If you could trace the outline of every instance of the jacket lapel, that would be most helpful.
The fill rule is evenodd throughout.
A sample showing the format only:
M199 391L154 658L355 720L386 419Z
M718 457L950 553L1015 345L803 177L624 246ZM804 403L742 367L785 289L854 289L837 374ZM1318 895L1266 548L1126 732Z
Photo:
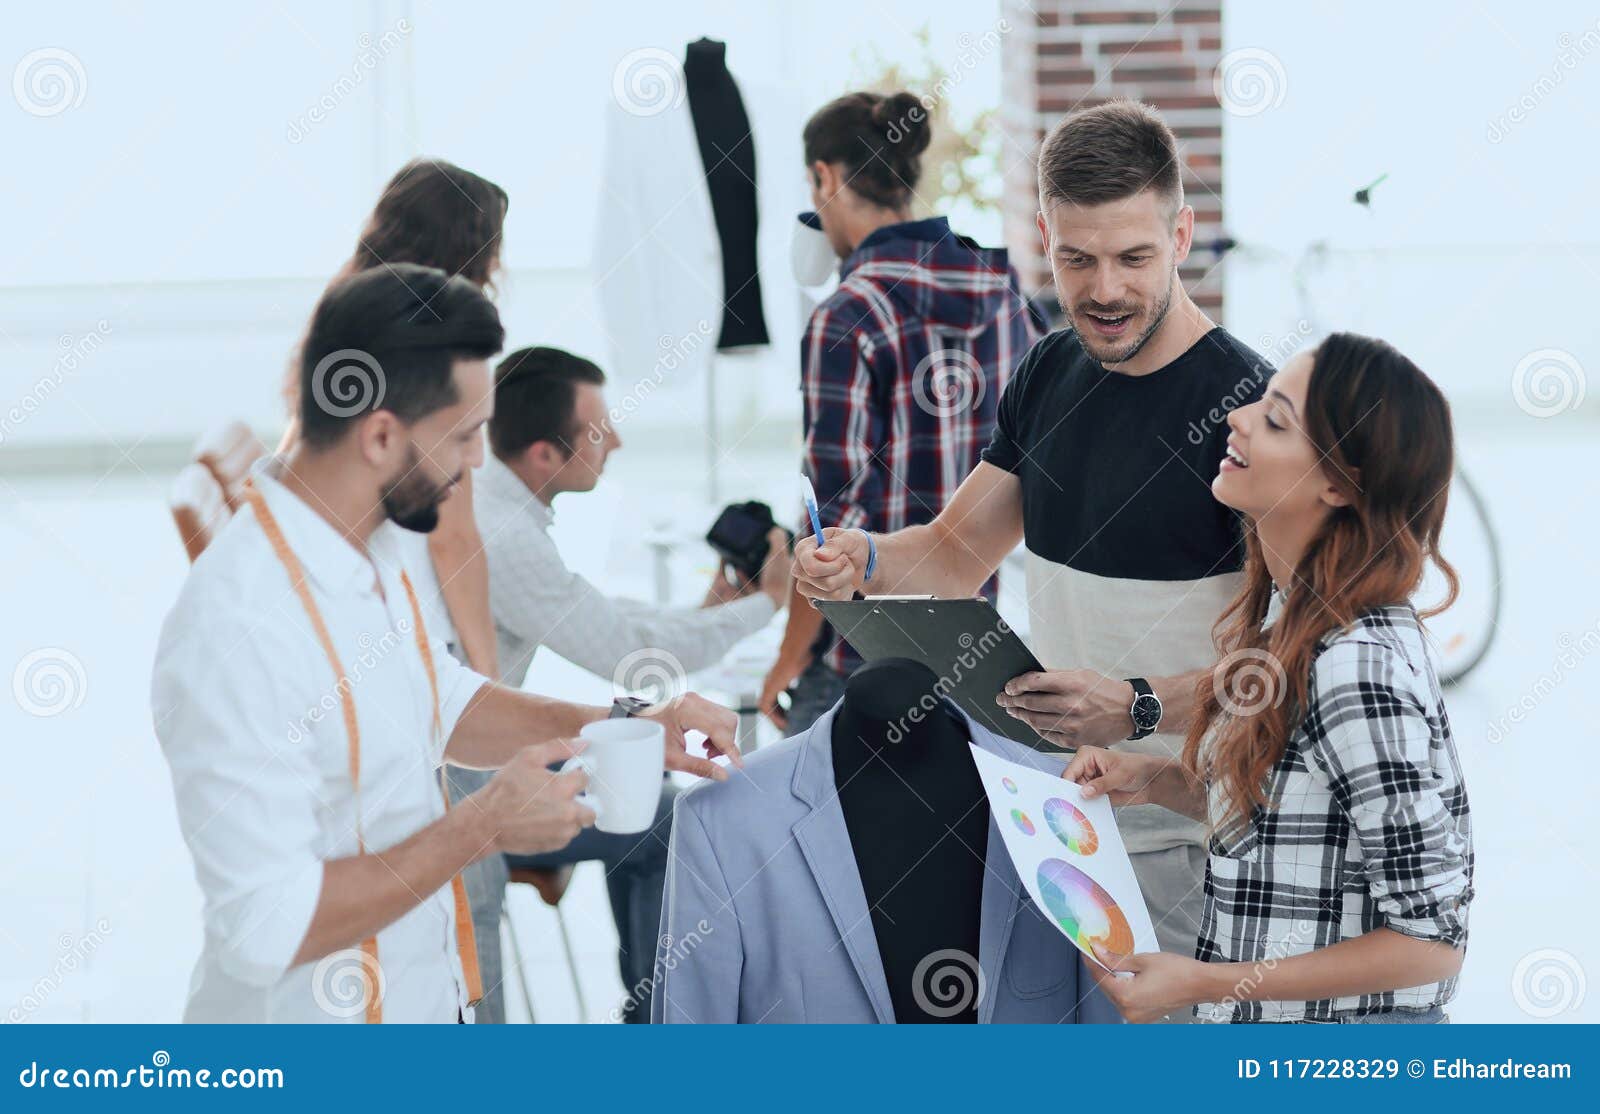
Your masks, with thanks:
M979 963L985 982L984 995L979 1004L978 1023L992 1023L1000 981L1015 921L1025 889L1008 852L995 815L991 812L981 901ZM972 742L980 748L1006 760L1058 774L1065 765L1065 757L1055 758L1008 740L979 725L963 712Z
M852 965L867 994L879 1023L893 1023L895 1018L875 934L834 781L830 737L834 713L832 709L817 720L804 739L792 782L792 792L812 810L791 831L818 885ZM992 1023L1004 963L1023 889L994 818L991 814L985 857L980 916L979 964L985 988L978 1010L978 1023ZM995 735L961 712L973 744L1008 760L1059 774L1066 758L1055 759Z
M978 1008L977 1023L986 1024L992 1021L1002 971L1011 935L1012 924L1018 909L1021 885L992 813L987 842L980 917L979 966L984 978L984 992Z
M817 720L803 741L792 784L794 795L812 807L810 813L794 825L791 831L816 881L848 957L865 990L879 1023L893 1023L895 1019L875 934L856 863L856 859L834 785L831 755L831 727L834 715L832 709Z

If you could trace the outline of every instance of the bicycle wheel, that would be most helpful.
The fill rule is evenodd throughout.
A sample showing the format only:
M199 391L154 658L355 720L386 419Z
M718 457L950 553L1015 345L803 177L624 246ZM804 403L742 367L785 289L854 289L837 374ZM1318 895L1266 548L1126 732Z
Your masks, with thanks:
M1441 685L1450 686L1461 682L1487 655L1496 634L1502 603L1502 572L1500 548L1481 493L1459 466L1454 473L1454 497L1450 501L1442 531L1440 551L1457 571L1460 583L1458 597L1451 607L1426 622L1439 658L1437 665ZM1413 600L1419 611L1443 601L1445 582L1431 560L1425 569L1423 583Z

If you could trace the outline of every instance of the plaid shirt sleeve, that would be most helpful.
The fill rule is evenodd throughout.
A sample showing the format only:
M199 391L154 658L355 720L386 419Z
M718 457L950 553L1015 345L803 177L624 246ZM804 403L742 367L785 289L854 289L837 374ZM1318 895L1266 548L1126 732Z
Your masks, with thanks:
M1469 850L1456 825L1445 794L1454 791L1437 777L1431 753L1434 737L1412 667L1398 650L1374 640L1338 639L1320 654L1313 665L1311 711L1305 722L1308 766L1327 777L1335 803L1348 817L1359 844L1367 889L1389 928L1409 936L1459 946L1466 940L1466 908L1471 898Z
M882 503L882 479L870 465L874 454L884 441L883 419L874 401L869 339L860 329L861 314L848 304L839 308L827 301L814 312L802 343L802 389L805 414L805 461L814 486L824 524L847 528L874 529L873 510Z

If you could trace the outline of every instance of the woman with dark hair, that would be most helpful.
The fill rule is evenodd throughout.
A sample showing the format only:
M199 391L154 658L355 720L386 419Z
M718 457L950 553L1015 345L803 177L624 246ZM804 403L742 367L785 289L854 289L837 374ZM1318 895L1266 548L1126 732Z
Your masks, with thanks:
M1467 799L1444 705L1417 613L1409 603L1429 558L1442 570L1454 599L1456 576L1437 550L1453 463L1452 418L1442 393L1412 362L1383 341L1336 333L1274 375L1263 399L1230 413L1228 448L1212 487L1217 499L1242 513L1246 523L1244 585L1216 629L1221 660L1202 689L1181 762L1099 748L1082 748L1063 775L1116 805L1154 803L1209 822L1212 830L1198 958L1159 953L1101 959L1130 975L1107 977L1102 986L1131 1021L1148 1020L1192 1004L1201 1018L1221 1021L1438 1022L1454 994L1466 943L1474 864Z
M805 462L825 525L888 532L932 521L975 465L994 428L998 400L1015 366L1042 331L1028 308L1005 250L984 248L952 231L945 217L915 219L912 205L932 131L925 101L910 93L852 92L818 109L803 129L803 148L816 219L839 260L839 285L813 311L801 343ZM817 611L795 593L777 661L766 678L758 703L788 733L802 732L841 697L846 677L861 660L845 642L830 638ZM796 685L787 714L776 700L792 683Z
M386 185L357 242L355 250L328 285L376 266L413 262L463 276L490 293L500 265L501 238L509 197L500 186L441 159L417 158L404 165ZM440 598L461 652L475 672L499 680L494 629L490 610L487 563L472 511L471 471L465 473L454 496L440 504L438 525L427 537L427 550L439 587L439 592L423 591L436 618ZM298 440L300 399L296 359L284 387L291 420L279 448L282 455Z

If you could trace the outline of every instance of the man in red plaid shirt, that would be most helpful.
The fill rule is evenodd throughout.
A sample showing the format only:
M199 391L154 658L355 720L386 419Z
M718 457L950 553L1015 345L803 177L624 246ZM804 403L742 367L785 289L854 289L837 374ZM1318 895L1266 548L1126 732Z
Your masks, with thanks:
M852 93L818 110L805 128L805 155L820 227L841 259L838 287L814 310L801 343L805 467L814 484L823 525L886 533L933 520L976 464L993 431L998 400L1014 367L1042 333L1003 249L986 249L952 232L945 217L911 220L911 202L929 132L927 112L912 94ZM804 730L842 695L845 680L861 659L828 629L810 602L794 595L779 657L762 688L761 707L789 734ZM798 680L786 714L776 696ZM800 531L810 534L809 520L802 509Z

